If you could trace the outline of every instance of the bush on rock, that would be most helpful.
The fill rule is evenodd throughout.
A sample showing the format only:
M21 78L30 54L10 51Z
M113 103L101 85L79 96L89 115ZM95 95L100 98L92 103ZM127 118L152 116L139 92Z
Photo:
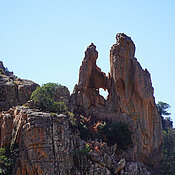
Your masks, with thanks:
M31 98L31 99L37 103L38 107L44 111L55 112L57 112L58 113L67 111L67 107L65 106L64 102L55 101L54 97L56 88L59 87L63 86L62 85L55 83L48 83L41 86L42 87L37 87L37 89L32 93Z

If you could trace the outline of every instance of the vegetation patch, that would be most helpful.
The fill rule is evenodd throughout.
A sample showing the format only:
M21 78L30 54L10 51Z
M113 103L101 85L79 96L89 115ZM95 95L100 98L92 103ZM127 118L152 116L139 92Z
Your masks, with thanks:
M168 117L171 113L168 112L170 105L164 102L161 102L161 101L156 104L157 110L161 117L162 122L163 134L162 154L162 159L160 162L160 170L159 168L160 174L167 175L174 175L175 173L175 136L175 128L173 128L173 123L170 117Z
M37 87L35 91L32 93L31 98L32 100L36 102L37 106L42 110L48 112L54 112L58 113L65 112L67 111L67 107L64 104L64 102L58 102L54 100L55 89L62 85L55 83L48 83L41 86L42 87Z
M0 68L0 75L5 75L5 74L4 70Z
M173 175L175 174L175 129L173 128L169 128L169 130L168 128L166 132L164 129L163 134L163 157L161 163L161 172L162 174Z
M91 140L101 140L104 142L105 142L110 146L117 144L118 149L123 150L127 150L129 146L130 148L132 145L132 133L129 129L127 125L119 122L109 121L104 121L94 120L93 118L89 117L85 117L81 115L80 116L79 122L77 122L77 127L80 132L80 138L86 141Z
M28 108L30 107L26 105L22 105L22 107Z
M73 160L75 169L79 170L80 172L84 174L89 168L90 166L90 162L89 153L93 150L91 150L89 145L87 143L84 148L80 150L76 150L73 154Z
M5 147L7 148L0 148L0 174L5 175L10 174L12 170L13 160L11 156L11 152L9 148L10 147Z
M97 131L98 129L98 135L96 136L100 137L98 138L103 140L101 141L106 141L109 146L111 146L117 143L118 149L125 150L133 144L132 141L132 133L129 129L127 125L119 122L115 122L109 121L107 122L105 122L98 126Z

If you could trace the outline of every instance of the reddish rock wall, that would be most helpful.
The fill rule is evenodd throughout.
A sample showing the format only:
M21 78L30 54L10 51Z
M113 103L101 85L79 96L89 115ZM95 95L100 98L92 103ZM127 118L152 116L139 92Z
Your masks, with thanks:
M16 108L12 108L8 111L0 113L0 147L9 146L11 145L13 149L11 153L15 161L12 170L12 175L83 175L87 174L92 175L111 175L118 174L119 171L126 175L131 175L135 174L142 175L152 175L145 166L138 162L128 162L124 159L122 159L118 162L113 154L116 150L116 145L109 147L106 143L95 141L90 141L88 144L91 145L91 150L87 152L87 143L80 139L78 131L73 131L70 123L69 116L40 112L42 111L17 106Z
M103 97L100 95L99 94L99 88L102 88L106 90L108 87L108 80L106 76L96 64L96 60L98 56L98 52L96 50L96 46L93 44L91 44L87 49L85 53L85 56L83 60L82 64L80 68L79 75L79 81L77 86L76 84L74 89L75 95L75 102L71 104L77 106L81 106L85 108L89 108L92 106L99 108L103 107L105 105L105 101ZM73 100L73 95L72 98Z
M135 57L134 58L135 50L135 46L133 42L130 37L129 37L124 34L117 34L116 38L117 42L112 47L110 53L110 72L111 76L114 81L113 88L115 89L116 95L115 97L118 102L118 106L120 110L120 113L124 113L129 115L133 120L135 126L137 126L136 133L136 138L135 136L137 147L137 156L139 160L145 163L150 163L150 156L156 160L156 156L152 156L158 151L162 141L162 133L161 120L156 108L155 101L153 94L153 89L149 72L145 69L144 71Z
M80 68L79 79L78 85L75 86L75 90L71 97L71 107L72 111L85 111L88 116L89 112L98 118L106 118L128 124L133 133L133 138L134 146L130 158L140 161L147 164L156 164L160 156L158 154L162 141L162 129L160 116L158 115L153 94L153 89L149 72L145 69L144 71L135 57L134 58L135 50L135 46L131 38L123 34L117 34L116 39L116 44L113 45L110 51L110 73L108 77L97 67L96 62L98 54L94 45L92 44L88 47L85 53L85 57ZM99 88L107 89L109 94L106 100L98 92Z
M72 156L74 149L74 145L76 142L76 135L73 139L71 133L69 129L69 125L68 118L64 115L60 115L41 112L23 107L16 107L0 114L0 120L1 124L0 129L0 147L17 145L17 147L14 151L18 153L14 167L13 165L13 170L12 174L17 175L31 175L62 174L66 174L66 172L70 172L73 165Z
M124 174L134 174L143 175L150 174L143 165L136 162L139 161L147 165L157 166L160 156L160 148L162 141L162 132L161 119L156 109L152 85L149 72L147 70L143 70L134 56L135 46L130 37L123 34L118 34L116 38L117 42L112 47L110 53L110 73L107 77L96 64L96 60L98 56L95 45L91 44L87 49L80 70L78 83L75 87L74 92L71 96L70 105L72 111L94 115L98 119L106 119L126 123L132 131L134 147L125 152L116 153L117 146L115 145L110 147L105 144L97 141L92 143L102 145L105 150L99 153L93 151L88 154L89 157L79 155L75 158L76 150L80 153L86 148L86 142L81 140L77 132L73 132L70 125L69 116L41 112L38 110L21 107L11 108L9 111L0 113L0 147L18 145L14 150L18 153L12 174L22 175L53 174L75 174L79 175L84 174L88 174L92 175L97 174L115 174L119 171ZM27 99L31 93L38 85L18 79L14 82L13 78L0 76L0 92L2 95L0 101L4 102L8 101L12 105L17 104L16 99L16 92L18 92L18 98L23 103L22 99ZM65 95L67 104L69 100L69 92L65 89L58 89L56 96L59 100L63 100L61 94ZM99 88L107 89L109 94L106 100L99 94ZM117 163L120 159L124 160L128 163Z

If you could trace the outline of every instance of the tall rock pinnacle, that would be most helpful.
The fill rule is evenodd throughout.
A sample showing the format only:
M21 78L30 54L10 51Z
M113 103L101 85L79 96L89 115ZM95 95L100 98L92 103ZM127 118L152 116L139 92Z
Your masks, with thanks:
M78 85L75 86L75 90L71 98L71 104L72 110L77 110L77 109L92 113L96 118L112 120L125 123L131 128L133 135L133 139L134 147L131 153L130 157L146 164L152 163L155 164L155 160L159 159L157 154L160 148L162 141L162 131L161 120L156 108L155 101L153 94L153 89L149 72L145 69L144 71L135 57L134 58L135 50L135 45L130 37L122 33L116 34L116 43L111 47L110 54L110 72L108 78L96 64L98 53L95 46L92 44L88 47L85 53L85 57L80 68ZM107 89L109 94L106 100L99 93L99 88Z

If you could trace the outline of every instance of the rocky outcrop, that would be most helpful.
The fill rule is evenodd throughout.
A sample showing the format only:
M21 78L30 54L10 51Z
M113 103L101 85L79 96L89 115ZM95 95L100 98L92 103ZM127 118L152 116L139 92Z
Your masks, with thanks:
M93 175L97 174L106 175L113 175L119 173L127 174L148 175L146 167L138 162L128 162L124 159L118 162L113 155L114 147L110 147L105 143L94 141L87 143L80 139L78 131L72 129L69 116L61 114L45 113L38 110L30 109L26 107L21 107L17 106L16 108L12 108L8 111L0 113L0 146L2 147L11 145L12 151L16 153L15 161L12 170L12 174L17 175L44 175L48 174L53 175L79 175L86 174Z
M2 61L0 61L0 74L2 74L8 76L13 76L13 72L8 71L8 68L5 68Z
M133 42L130 37L129 37L124 34L117 34L116 38L117 40L116 44L113 45L110 52L110 69L111 67L110 73L113 80L113 87L115 91L116 95L111 97L114 98L118 101L118 108L120 113L124 113L132 117L134 124L137 128L134 133L135 133L135 142L137 145L137 156L140 161L147 164L151 161L155 161L152 158L158 159L156 152L159 152L160 147L162 140L162 133L161 120L156 108L155 101L153 94L153 90L150 75L147 69L143 70L137 60L134 56L135 50L135 46Z
M14 76L9 76L2 74L0 74L0 111L7 110L12 106L21 105L25 103L29 100L32 93L39 85L33 82L33 81L21 79Z
M11 109L7 112L2 112L0 119L2 124L1 127L1 146L11 145L18 145L17 149L18 151L18 156L16 159L16 163L14 166L12 174L21 175L35 175L39 174L43 175L48 174L66 174L66 172L70 172L72 167L72 154L74 150L74 145L78 140L76 136L74 138L71 134L71 130L69 130L69 126L68 117L64 115L60 115L40 112L37 110L32 110L28 108L22 107L18 107ZM3 132L8 131L9 132Z
M125 168L121 170L120 174L123 175L151 175L151 173L144 165L139 162L128 162Z
M69 90L65 87L58 87L54 93L54 100L63 102L78 116L85 115L87 120L90 118L97 121L115 121L127 124L132 133L133 146L124 151L119 149L116 142L112 147L100 140L81 140L79 131L74 126L68 113L66 115L53 113L46 113L38 110L28 108L36 105L32 101L27 103L29 107L19 106L11 108L9 111L4 111L0 113L0 147L6 147L10 146L15 155L15 163L13 167L12 174L20 175L57 174L79 175L86 174L92 175L96 174L107 175L119 174L128 175L149 175L151 174L147 167L151 167L155 170L158 165L162 140L162 130L161 119L156 109L151 80L148 70L143 70L136 58L134 56L135 46L131 38L123 34L116 34L117 43L113 45L110 52L110 72L107 77L96 64L98 53L94 44L91 44L87 49L82 64L80 68L78 85L75 85L74 91L70 98ZM38 85L30 81L18 79L14 76L0 75L0 110L6 110L10 107L25 103L29 99L32 92ZM108 96L106 99L98 93L100 88L108 91ZM77 121L81 120L77 116Z
M70 96L70 92L66 86L60 86L56 87L54 95L54 101L61 102L65 102L63 103L67 106L69 106Z
M94 45L92 43L87 49L79 73L79 80L78 85L75 85L74 92L71 97L71 107L72 111L83 111L88 115L90 114L100 119L107 119L125 123L129 126L133 134L133 143L135 143L133 149L129 154L129 159L141 161L143 163L149 165L156 165L160 157L159 153L162 141L162 132L161 119L157 111L153 94L153 89L149 72L145 69L144 71L135 57L134 58L135 50L135 46L131 38L121 33L116 35L116 44L113 45L110 51L110 72L108 77L96 66L96 61L98 54ZM107 89L109 94L106 100L98 92L99 88Z
M103 97L100 95L99 94L99 88L102 88L106 90L108 85L108 80L106 76L96 64L96 60L98 56L98 52L96 50L96 46L92 43L87 49L85 53L85 56L83 60L82 64L80 68L79 77L79 81L77 86L76 84L74 88L75 96L75 104L72 103L72 105L81 106L85 108L89 108L92 106L98 107L102 107L105 105L105 101Z

